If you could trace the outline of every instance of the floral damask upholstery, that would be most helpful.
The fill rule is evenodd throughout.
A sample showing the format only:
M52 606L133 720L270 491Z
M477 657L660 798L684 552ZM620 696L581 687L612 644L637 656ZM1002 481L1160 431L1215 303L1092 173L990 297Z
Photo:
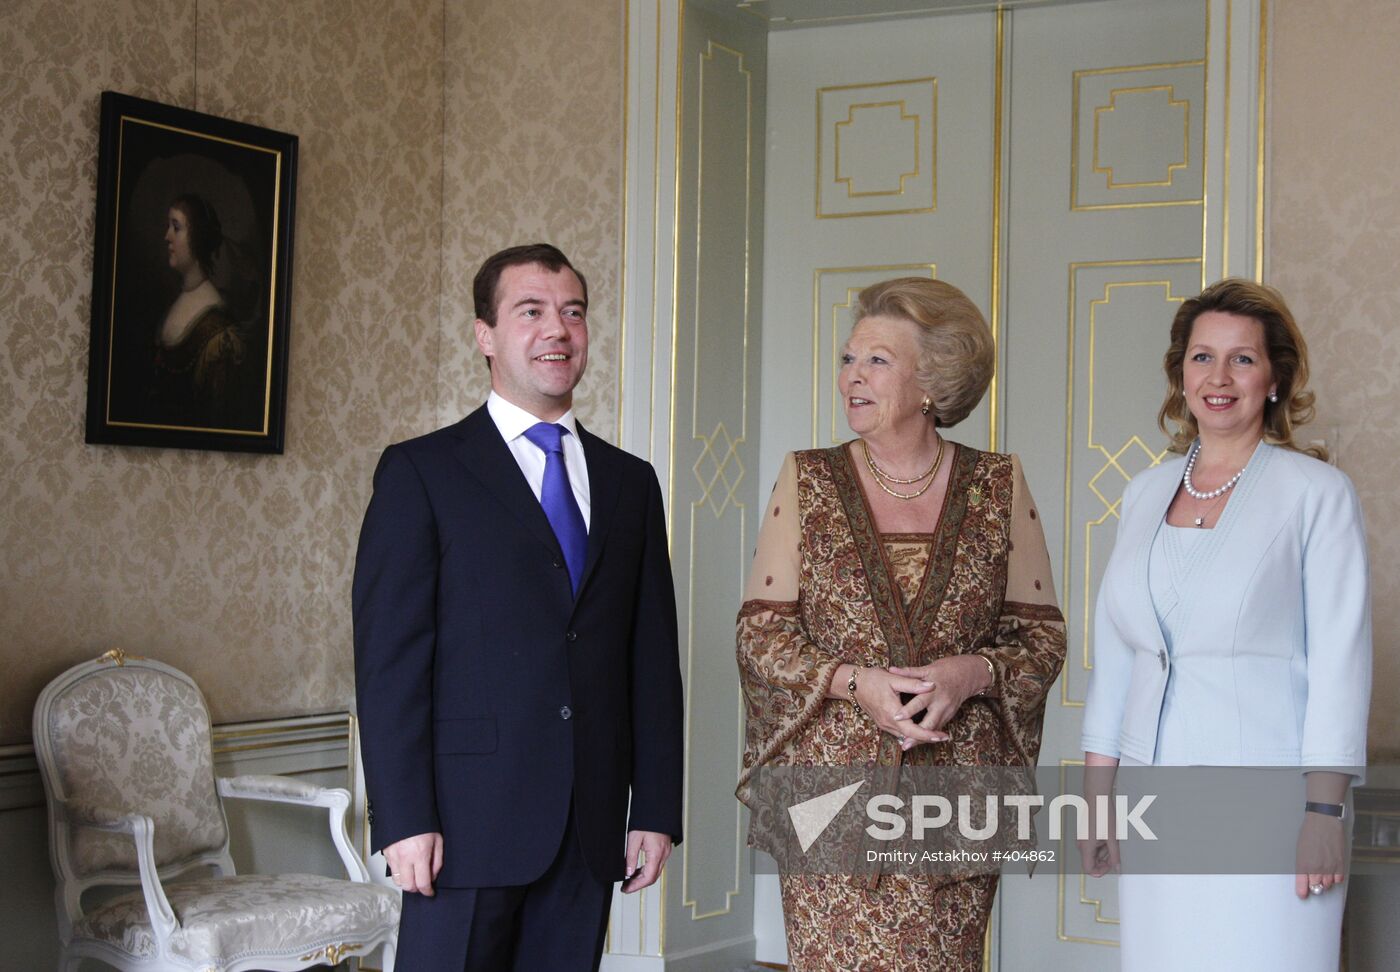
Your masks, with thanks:
M151 816L155 825L155 854L158 867L220 849L229 837L215 789L209 721L200 694L194 686L158 670L115 667L100 678L86 678L64 693L49 710L46 730L53 743L55 761L65 798L82 816L107 820L137 811ZM76 873L87 876L109 868L136 869L136 847L129 836L105 833L84 827L71 830L69 851Z
M398 892L373 883L346 835L345 820L350 794L288 778L264 776L214 777L209 714L197 686L184 674L168 666L115 651L63 673L41 692L34 714L35 750L48 797L51 856L57 882L63 972L74 972L83 958L94 957L123 969L234 972L261 970L279 972L338 962L346 955L364 956L383 946L383 968L392 970L400 906ZM293 813L325 813L330 837L351 880L303 874L236 876L228 848L229 834L221 800L236 798L300 805ZM140 886L84 908L84 893L92 887Z
M221 969L234 961L267 955L269 942L278 943L277 954L291 950L306 956L335 945L363 943L366 930L391 933L398 924L398 904L394 893L375 884L356 884L314 875L288 874L272 876L257 875L172 882L164 887L180 925L168 942L170 954L193 963L210 963ZM137 956L152 957L159 951L144 898L139 891L121 896L90 912L74 929L75 934L112 945Z

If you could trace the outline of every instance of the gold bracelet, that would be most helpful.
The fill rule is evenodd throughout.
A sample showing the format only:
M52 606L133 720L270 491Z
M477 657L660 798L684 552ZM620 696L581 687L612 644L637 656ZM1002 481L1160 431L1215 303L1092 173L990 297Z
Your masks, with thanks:
M995 687L996 681L996 670L990 658L982 654L975 655L987 664L990 680L988 686L978 692L978 696L984 696Z
M852 670L847 682L848 700L855 708L865 714L864 709L856 698L856 691L859 671L860 673L862 667L855 663L851 663ZM875 667L874 663L867 663L864 667L868 669Z

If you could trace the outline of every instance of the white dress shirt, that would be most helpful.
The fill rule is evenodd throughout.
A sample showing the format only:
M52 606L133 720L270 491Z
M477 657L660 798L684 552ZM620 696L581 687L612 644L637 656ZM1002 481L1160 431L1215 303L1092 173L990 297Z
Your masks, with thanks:
M515 459L537 500L541 495L546 459L545 452L524 436L525 431L543 420L503 398L493 390L489 394L486 405L489 414ZM590 525L590 499L588 475L585 455L577 431L574 413L572 408L554 421L568 432L562 436L562 445L569 481L586 527Z

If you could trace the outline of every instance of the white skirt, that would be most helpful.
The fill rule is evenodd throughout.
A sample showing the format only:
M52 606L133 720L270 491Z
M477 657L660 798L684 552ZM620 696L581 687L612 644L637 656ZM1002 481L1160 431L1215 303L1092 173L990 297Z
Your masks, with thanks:
M1295 892L1295 874L1251 874L1124 874L1118 878L1122 972L1335 972L1340 967L1341 929L1347 882L1337 885L1320 895L1299 899ZM1140 762L1125 757L1122 766L1142 766Z
M1122 972L1180 972L1186 970L1233 972L1335 972L1339 965L1346 883L1301 901L1294 892L1294 875L1123 875L1119 879Z

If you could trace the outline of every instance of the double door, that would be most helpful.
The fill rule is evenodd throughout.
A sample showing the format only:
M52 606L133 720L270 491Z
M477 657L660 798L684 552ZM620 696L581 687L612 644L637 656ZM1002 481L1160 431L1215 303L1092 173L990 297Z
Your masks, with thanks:
M876 19L781 20L800 6L692 0L648 12L635 24L628 264L631 338L626 353L625 445L652 457L668 483L690 722L687 843L660 908L667 954L757 935L762 959L780 959L780 907L772 879L754 879L731 793L743 727L733 660L733 626L763 504L786 452L849 440L835 381L858 289L894 275L927 275L958 285L983 310L997 338L997 375L983 403L948 436L969 446L1019 453L1040 511L1069 633L1069 657L1047 707L1042 766L1073 766L1093 648L1090 621L1097 585L1113 543L1123 486L1165 453L1155 419L1165 387L1160 364L1176 305L1226 273L1255 277L1261 274L1261 0L1103 0ZM1005 969L1116 969L1116 884L1047 869L1002 880L988 965Z

